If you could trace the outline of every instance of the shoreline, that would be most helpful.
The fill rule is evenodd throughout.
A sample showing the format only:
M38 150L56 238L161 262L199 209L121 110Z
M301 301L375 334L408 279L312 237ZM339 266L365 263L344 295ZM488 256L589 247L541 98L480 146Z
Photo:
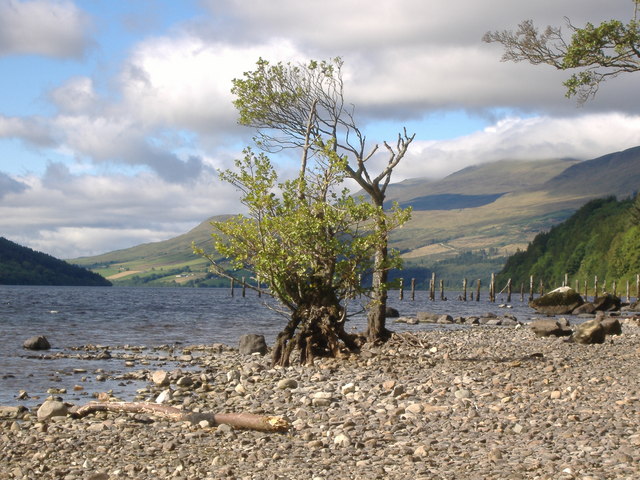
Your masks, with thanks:
M313 367L270 368L270 357L242 356L233 348L220 345L182 347L186 367L168 372L169 386L157 386L150 382L137 392L137 399L154 401L161 392L171 390L167 404L207 413L247 412L287 417L294 427L285 435L167 421L141 414L99 413L78 420L62 416L38 422L34 410L0 420L0 451L5 460L0 466L0 478L55 478L100 480L122 478L212 478L265 479L287 478L348 479L402 478L483 479L604 479L640 476L640 330L637 322L625 321L622 335L608 337L603 345L577 345L560 339L536 337L529 327L483 327L453 330L413 331L395 335L391 342L342 359L318 359Z

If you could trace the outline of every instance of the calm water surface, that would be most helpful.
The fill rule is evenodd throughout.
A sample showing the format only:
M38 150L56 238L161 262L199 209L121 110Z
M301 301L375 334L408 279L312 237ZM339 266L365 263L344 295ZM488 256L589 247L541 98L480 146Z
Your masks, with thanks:
M263 334L270 345L287 320L264 306L265 297L259 299L253 291L242 297L239 289L232 298L228 289L92 287L0 286L0 327L2 334L0 345L0 405L34 405L46 398L48 388L66 388L69 393L61 396L68 401L87 401L93 392L113 389L121 398L130 399L142 384L129 382L95 382L96 370L101 369L111 374L130 370L121 359L99 360L83 360L75 358L42 359L58 352L74 353L68 348L91 344L108 346L112 352L125 345L145 346L223 343L236 346L240 334L249 333ZM412 302L406 292L404 301L399 301L397 292L391 292L389 303L404 315L414 315L419 311L446 313L456 316L481 315L488 312L503 313L498 306L504 298L491 305L484 298L479 302L463 302L456 300L429 302L426 292L416 292L416 300ZM45 335L53 347L49 352L33 352L22 349L23 340L35 335ZM517 295L509 312L526 322L534 313ZM361 314L350 321L349 329L362 332L366 322ZM394 330L443 328L423 325L419 327L394 324L389 319L388 326ZM26 390L31 398L22 401L16 398L20 390ZM139 366L133 368L174 368L159 361L158 366ZM80 392L73 392L73 386L80 384L85 388ZM79 368L88 372L80 374L73 372Z

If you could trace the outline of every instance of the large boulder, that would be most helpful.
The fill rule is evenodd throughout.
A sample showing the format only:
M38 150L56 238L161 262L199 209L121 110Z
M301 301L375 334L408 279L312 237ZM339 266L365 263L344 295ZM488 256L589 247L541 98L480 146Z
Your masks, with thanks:
M51 348L50 344L46 337L42 336L33 336L26 340L23 344L23 348L30 350L47 350Z
M265 355L267 352L267 347L264 335L250 334L245 334L240 337L239 342L239 351L241 354L250 355L255 353L259 353L261 355Z
M578 292L570 287L561 287L548 293L529 302L529 306L533 308L538 312L547 315L557 315L570 314L578 307L582 305L584 301Z
M596 311L619 311L621 307L621 299L618 297L611 294L604 294L603 296L597 297L593 301Z
M604 343L606 335L605 329L599 319L593 319L578 325L577 324L576 330L572 338L576 343L585 344L599 344Z
M550 336L568 336L573 333L569 325L568 319L563 318L557 319L544 318L546 319L536 319L531 322L530 327L537 336L545 337Z

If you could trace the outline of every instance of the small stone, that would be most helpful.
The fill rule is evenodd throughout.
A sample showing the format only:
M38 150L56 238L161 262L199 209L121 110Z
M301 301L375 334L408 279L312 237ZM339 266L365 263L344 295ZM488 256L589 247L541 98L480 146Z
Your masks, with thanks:
M344 395L346 395L350 393L354 393L356 389L354 383L350 383L343 385L341 389L341 393Z
M337 435L334 439L334 445L335 445L342 448L346 448L350 446L352 442L350 437L347 435L343 433Z
M471 397L471 393L469 390L465 389L458 389L454 394L454 396L458 399L467 399Z
M414 450L413 455L416 457L423 457L428 455L428 449L426 446L422 445L420 445Z
M47 350L51 348L50 344L46 337L42 336L34 336L26 340L23 344L23 348L30 350Z
M277 388L281 390L294 389L298 387L298 383L295 379L287 378L286 379L282 379L278 382L277 387Z
M68 408L63 402L55 400L46 400L40 407L37 412L37 417L39 421L47 420L53 417L60 416L66 416L69 412Z
M189 387L193 385L193 379L189 376L182 376L177 380L176 384L180 387Z
M164 370L156 370L151 376L151 381L156 385L160 387L164 387L168 385L169 385L169 373L168 373Z
M161 404L166 403L170 401L172 397L172 393L171 390L167 389L165 390L164 390L156 397L155 402L159 404Z

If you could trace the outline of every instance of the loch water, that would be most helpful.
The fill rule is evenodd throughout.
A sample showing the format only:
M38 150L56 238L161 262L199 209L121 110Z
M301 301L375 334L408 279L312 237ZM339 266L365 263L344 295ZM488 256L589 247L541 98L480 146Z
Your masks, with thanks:
M105 371L112 376L130 369L122 359L88 360L73 358L55 358L58 352L78 353L73 348L88 345L106 346L111 352L126 346L147 346L174 345L177 349L182 346L219 343L235 346L240 336L246 333L263 334L270 345L286 322L286 318L265 306L266 296L258 297L256 292L248 291L244 297L238 287L232 297L230 289L108 287L0 286L0 405L33 405L42 402L50 388L65 389L69 392L63 398L69 401L88 401L93 392L112 390L123 399L131 399L142 384L134 382L96 381L96 372ZM459 301L457 293L447 292L448 300L428 301L428 292L418 290L413 301L408 291L400 301L398 292L390 292L389 305L399 310L402 316L411 316L421 311L462 316L480 316L489 312L504 314L499 305L507 299L499 296L494 304L489 302L485 293L479 301ZM53 348L45 352L27 351L21 347L26 339L36 335L45 335ZM535 312L515 295L508 311L522 321L528 321ZM388 328L398 331L448 327L424 324L417 326L393 323L393 319L388 319ZM353 317L348 324L347 330L364 331L366 323L365 315L361 314ZM145 368L176 368L163 362ZM20 390L25 390L30 397L23 400L16 399ZM81 392L73 392L73 386L81 382Z

